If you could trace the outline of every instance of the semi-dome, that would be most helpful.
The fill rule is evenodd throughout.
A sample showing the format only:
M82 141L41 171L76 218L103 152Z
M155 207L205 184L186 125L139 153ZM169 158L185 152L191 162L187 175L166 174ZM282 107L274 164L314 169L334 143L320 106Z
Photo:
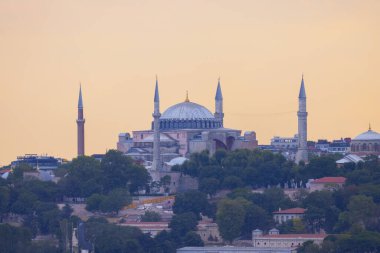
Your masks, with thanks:
M372 131L371 129L359 135L352 140L357 141L374 140L380 140L380 134L374 131Z
M164 112L160 118L161 120L163 119L176 120L196 120L215 119L214 115L206 108L203 106L196 103L190 102L184 101L186 102L179 103L174 105L170 107Z

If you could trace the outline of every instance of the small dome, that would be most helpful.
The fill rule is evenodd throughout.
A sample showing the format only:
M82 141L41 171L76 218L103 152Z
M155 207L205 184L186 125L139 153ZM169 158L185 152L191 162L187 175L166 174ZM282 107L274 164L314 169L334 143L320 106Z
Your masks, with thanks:
M215 119L214 115L206 108L203 106L192 102L188 102L187 101L177 104L176 104L170 107L164 112L160 118L160 119L185 120Z
M352 140L357 141L375 140L380 140L380 134L374 131L370 130L367 131L359 135Z

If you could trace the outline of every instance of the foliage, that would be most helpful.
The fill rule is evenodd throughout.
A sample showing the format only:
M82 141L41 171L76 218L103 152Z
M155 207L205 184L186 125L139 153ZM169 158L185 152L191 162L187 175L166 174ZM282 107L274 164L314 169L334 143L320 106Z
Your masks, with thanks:
M243 204L238 200L223 199L219 202L218 206L217 217L217 222L219 229L220 235L221 233L222 238L230 243L235 239L241 234L241 230L243 226L245 218L245 210Z
M146 211L142 217L141 216L141 221L146 222L157 222L161 221L161 215L159 213L152 211Z
M196 229L197 223L197 219L194 213L190 212L186 212L188 213L183 213L175 215L173 217L169 225L169 229L170 227L173 233L179 236L185 236L188 232Z
M184 193L180 193L176 195L176 198L173 207L173 212L176 214L180 214L188 212L193 212L196 216L196 217L200 218L200 214L203 213L205 216L208 212L209 208L209 203L208 203L206 194L195 190L193 191L189 191Z
M130 196L129 192L124 188L118 188L114 189L106 195L96 194L91 195L87 200L86 203L86 209L90 211L101 211L106 213L111 212L116 212L116 213L120 210L125 206L129 205L132 201L132 199Z

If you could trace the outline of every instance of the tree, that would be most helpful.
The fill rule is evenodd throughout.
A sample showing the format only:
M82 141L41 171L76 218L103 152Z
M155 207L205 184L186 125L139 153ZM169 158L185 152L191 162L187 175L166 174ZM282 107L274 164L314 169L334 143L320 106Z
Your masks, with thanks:
M100 206L102 202L103 202L106 197L106 196L99 194L94 194L87 198L86 203L86 208L89 212L90 211L100 210Z
M348 218L351 224L358 224L362 226L364 228L368 228L371 224L376 223L378 224L378 217L376 216L378 208L371 198L363 195L357 195L352 197L351 198L348 207Z
M171 178L169 175L166 175L160 179L160 183L163 188L164 188L164 192L167 193L169 193L170 190Z
M117 189L112 190L101 203L99 207L102 212L114 212L119 213L117 212L123 208L123 207L128 205L132 203L132 199L130 196L129 192L125 189L121 188L117 188Z
M206 213L208 209L209 205L206 194L203 193L198 191L192 190L194 191L190 191L183 193L177 194L176 197L173 207L173 211L175 214L179 214L189 212L193 212L199 219L200 217L200 213Z
M196 229L197 223L197 219L194 213L190 212L185 212L187 213L183 213L175 215L174 215L169 225L169 228L171 228L173 234L175 234L182 237L183 236L190 231L192 231Z
M68 171L67 175L60 180L59 184L66 196L75 197L88 197L95 193L101 193L101 188L100 184L101 176L100 162L94 158L85 156L81 156L73 159L72 162L66 165Z
M210 195L211 197L216 194L216 193L219 188L220 183L218 179L214 178L204 178L200 181L199 189L203 192Z
M141 221L146 222L157 222L161 221L161 215L159 213L152 211L146 211L142 217L141 216Z
M121 152L115 150L111 150L106 153L105 157L101 160L102 181L103 191L108 192L115 188L124 188L128 187L131 192L135 192L141 188L146 186L150 178L149 174L145 168L139 165L135 164L131 158L122 154Z
M185 236L183 242L184 246L201 247L205 246L201 238L196 232L193 231L189 231Z
M273 226L274 224L272 217L262 208L245 199L241 198L237 198L236 201L240 202L244 208L245 214L244 219L244 223L241 229L241 234L244 236L250 237L253 230L258 228L262 230L266 230Z
M217 222L219 229L222 238L230 243L241 234L241 230L243 226L245 217L245 211L243 205L239 201L235 200L224 199L219 202L218 206L217 217Z
M20 227L22 228L13 227L7 224L0 224L0 240L1 250L2 252L13 253L20 253L25 252L26 249L30 246L31 240L31 234L29 230L25 228Z

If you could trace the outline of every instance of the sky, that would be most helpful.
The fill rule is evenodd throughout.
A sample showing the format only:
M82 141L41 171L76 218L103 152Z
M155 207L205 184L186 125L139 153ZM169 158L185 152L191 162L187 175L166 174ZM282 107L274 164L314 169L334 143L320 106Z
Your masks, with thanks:
M76 120L79 83L82 84L85 118L86 154L100 153L116 148L118 133L149 128L152 117L155 76L158 75L162 111L174 104L184 101L188 89L190 101L202 104L214 112L214 99L218 77L220 77L223 92L226 128L256 131L259 144L268 144L273 136L293 136L297 131L297 100L302 72L305 80L308 108L308 136L310 140L353 137L367 130L370 122L374 131L380 131L380 14L380 0L322 0L318 1L296 0L281 1L267 0L176 0L109 0L105 1L95 0L0 0L0 165L6 165L20 154L47 154L70 159L76 155Z

